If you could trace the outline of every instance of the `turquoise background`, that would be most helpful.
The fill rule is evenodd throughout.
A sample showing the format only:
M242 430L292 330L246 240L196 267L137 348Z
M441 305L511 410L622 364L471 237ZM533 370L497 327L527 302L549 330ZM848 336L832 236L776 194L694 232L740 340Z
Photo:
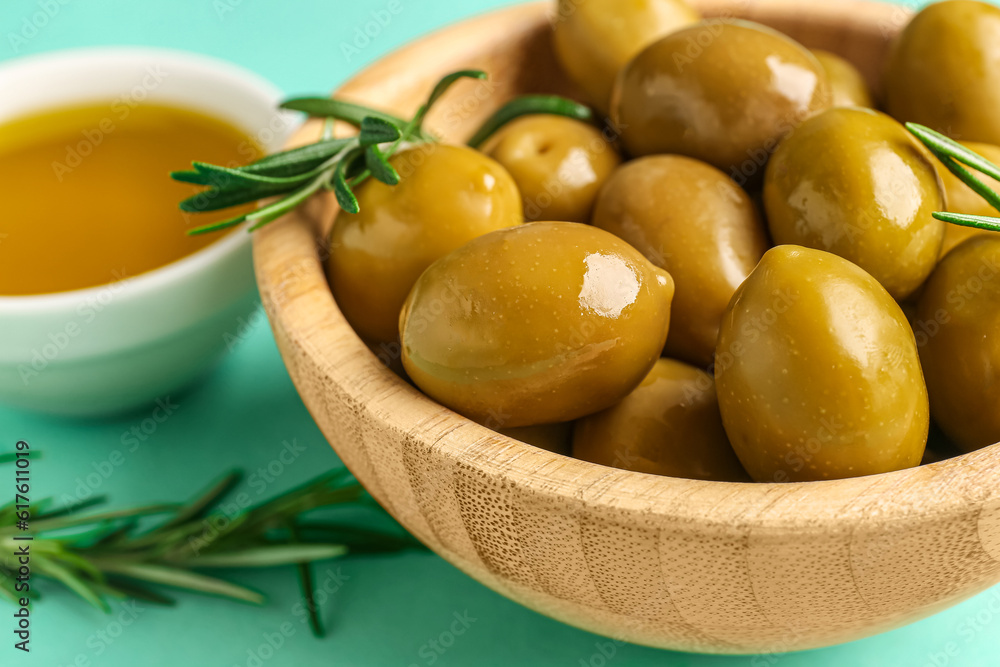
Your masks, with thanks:
M239 580L268 594L269 604L262 609L202 596L182 595L177 609L115 607L115 616L107 617L54 586L46 587L46 599L35 608L31 657L12 650L12 619L0 609L0 665L44 667L71 665L110 667L378 666L603 665L602 650L615 652L607 664L632 665L787 667L841 665L972 666L1000 664L1000 587L925 621L881 636L825 650L787 655L724 658L673 653L629 645L608 646L606 640L533 613L486 589L431 553L349 558L317 565L317 583L335 589L322 608L331 632L326 640L315 640L293 609L299 598L296 581L290 567L238 576ZM196 389L172 398L178 409L132 452L122 442L122 435L150 415L144 411L117 420L82 422L43 418L0 408L0 452L22 437L47 455L32 465L36 496L72 494L89 476L94 493L109 493L116 505L184 499L222 471L235 465L252 471L275 462L288 440L306 448L270 482L245 487L254 499L263 499L336 465L338 461L305 411L287 375L267 326L259 316L218 371ZM288 93L323 93L383 53L429 30L505 3L495 0L399 0L402 11L365 44L352 41L387 0L4 0L0 4L0 60L61 48L116 44L153 45L201 52L236 62L274 81ZM428 644L450 627L456 613L476 620L441 653ZM9 35L21 33L25 20L49 6L50 17L25 43L12 44ZM276 651L260 650L269 635L275 644L284 623L287 631ZM124 453L117 466L108 462L115 449ZM0 477L0 499L10 491ZM242 331L242 322L233 322L234 336Z

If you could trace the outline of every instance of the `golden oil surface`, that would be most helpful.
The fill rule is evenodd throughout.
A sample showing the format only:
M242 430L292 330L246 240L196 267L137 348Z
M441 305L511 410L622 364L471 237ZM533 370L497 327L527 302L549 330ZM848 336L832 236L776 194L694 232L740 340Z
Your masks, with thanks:
M178 209L178 202L198 191L197 187L172 181L168 172L189 168L192 160L235 166L260 158L262 150L240 130L223 121L186 109L148 104L133 106L106 103L69 107L28 116L0 124L0 198L0 295L25 295L65 291L104 284L155 269L194 252L220 238L219 234L187 237L186 230L247 211L251 206L207 214L187 214Z

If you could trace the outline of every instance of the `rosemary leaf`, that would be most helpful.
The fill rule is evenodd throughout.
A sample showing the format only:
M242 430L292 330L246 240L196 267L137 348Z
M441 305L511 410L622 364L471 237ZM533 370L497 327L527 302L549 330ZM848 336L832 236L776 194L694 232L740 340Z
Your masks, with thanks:
M358 139L360 146L365 148L379 144L391 142L395 141L401 137L401 133L399 127L388 121L372 116L363 118Z
M35 521L46 520L57 518L73 513L78 513L95 506L103 504L107 501L107 496L95 496L80 501L73 504L68 504L56 510L48 512L39 512L34 518Z
M334 171L332 184L338 203L342 209L348 213L354 214L358 213L360 209L358 201L346 179L343 163Z
M60 562L74 567L81 572L85 574L94 582L102 582L104 577L100 570L87 559L64 548L60 548L56 556Z
M365 163L370 174L377 180L391 186L398 184L400 179L399 175L376 145L371 145L366 148L365 153Z
M314 584L311 562L301 562L296 567L301 589L305 600L310 623L310 628L314 636L318 638L323 638L325 634L313 592ZM293 519L288 526L289 540L290 544L299 544L301 541L296 528L296 523Z
M1000 167L994 164L985 158L948 137L925 126L913 122L905 124L907 129L932 150L949 156L962 163L974 168L978 171L1000 181Z
M104 547L109 548L121 543L137 526L137 520L126 520L119 528L109 531L92 546L96 548Z
M124 518L148 516L176 511L176 505L160 504L124 510L112 511L94 515L61 517L57 518L46 518L32 523L32 529L35 534L48 531L56 531L72 527L93 523L111 521Z
M279 177L237 169L213 165L200 162L194 162L195 172L204 178L204 182L196 184L212 186L223 190L234 187L251 187L259 184L268 185L293 187L308 179L312 172L305 172L289 176ZM193 172L177 172L183 174L189 174ZM195 183L194 179L186 182Z
M326 179L325 173L323 174L285 198L261 208L246 216L246 220L255 223L250 229L251 232L296 208L307 199L322 186Z
M239 225L247 221L247 214L243 214L229 219L195 228L188 231L187 235L193 236L217 231Z
M94 586L97 590L116 597L129 597L148 602L165 606L174 606L177 601L148 587L143 586L127 578L110 575L105 578L105 584Z
M0 571L0 595L13 602L17 603L20 597L24 596L24 593L16 590L16 583L14 571L9 572ZM33 587L28 592L28 597L33 598L37 597L37 590Z
M369 169L365 168L350 178L348 182L352 190L362 184L367 179L372 176L372 172Z
M484 80L488 77L485 72L478 70L461 70L445 76L438 82L426 101L419 109L402 134L406 138L423 133L422 127L426 116L434 105L456 81L462 78L470 78Z
M242 472L234 470L225 474L216 482L200 497L185 507L170 520L151 532L161 533L171 528L203 517L211 508L215 504L231 491L242 479Z
M288 520L310 510L331 505L344 506L360 499L363 493L363 488L356 483L349 486L338 488L319 488L304 494L288 497L280 497L247 513L248 527L254 529L262 528L267 526L276 527L282 527L287 525Z
M374 110L361 105L332 98L320 97L303 97L286 100L280 104L280 108L303 112L312 117L329 117L344 121L353 125L360 127L365 117L375 117L386 121L398 127L404 126L406 121L390 114Z
M193 567L203 568L228 568L267 567L303 563L340 557L347 553L347 547L339 544L288 544L257 547L233 553L210 553L196 557L187 564Z
M184 171L176 171L170 172L170 177L176 181L189 184L205 186L213 186L211 175L203 172L186 170Z
M33 461L37 460L42 457L41 452L31 451L27 452L22 452L19 457L17 452L12 452L0 453L0 464L14 463L19 458L28 458Z
M271 154L239 169L253 173L260 173L272 176L287 176L312 170L356 141L356 138L345 138L341 139L324 139L312 144Z
M302 483L279 496L271 499L254 508L253 512L267 512L274 506L287 503L325 491L345 489L353 489L359 486L351 473L344 467L340 467Z
M151 564L106 561L100 563L104 571L121 575L128 578L183 589L240 600L253 604L263 604L265 598L258 592L226 581L177 568Z
M483 70L469 70L457 71L447 75L438 82L429 97L425 105L428 110L441 98L454 83L463 78L467 78L479 80L485 80L489 77Z
M32 560L33 568L40 574L56 579L96 608L110 614L110 608L105 600L92 588L91 584L71 572L49 557L40 555L35 555Z
M213 187L187 198L180 203L180 209L186 212L197 213L215 211L256 201L265 198L282 194L291 190L288 186L269 184L259 184L248 187L220 189Z
M347 546L352 553L367 552L379 552L396 551L411 548L423 548L421 544L413 537L406 533L396 534L387 533L334 522L310 522L300 522L296 529L310 542L317 541L333 542Z
M989 231L996 231L1000 232L1000 218L942 212L933 212L933 217L939 220L957 225L976 228Z
M8 586L7 581L0 581L0 595L9 601L14 604L18 604L19 598L18 594L14 590L12 586Z
M947 169L994 208L1000 211L1000 194L989 187L962 165L967 165L1000 181L1000 167L944 135L922 125L914 123L906 123L907 130L920 140ZM934 212L932 217L949 223L992 231L1000 231L1000 218L960 214L947 212Z
M359 147L344 156L343 161L345 178L350 182L358 178L361 173L365 170L365 163L364 150Z
M994 191L950 156L941 152L936 149L931 149L933 153L944 166L994 208L1000 211L1000 194Z
M517 98L509 102L494 113L480 128L467 143L471 147L478 148L499 129L516 118L531 114L541 114L558 115L585 122L593 120L593 113L589 107L558 96L544 95L530 95Z
M310 563L302 563L296 566L301 588L305 600L310 624L311 631L314 637L321 639L325 637L325 632L313 591L314 582L312 572L312 567Z
M192 521L165 531L154 530L131 538L121 547L121 551L133 551L154 548L159 554L175 553L187 553L198 545L197 540L203 539L203 535L210 534L213 540L219 537L213 533L213 519L218 519L214 523L224 524L226 532L237 530L246 519L248 515L244 514L234 517L229 517L217 513L204 519Z

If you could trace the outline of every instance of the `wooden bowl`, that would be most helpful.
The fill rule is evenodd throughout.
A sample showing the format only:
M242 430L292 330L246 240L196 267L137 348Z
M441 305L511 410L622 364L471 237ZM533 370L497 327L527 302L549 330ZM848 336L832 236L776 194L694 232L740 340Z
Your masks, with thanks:
M586 630L645 645L695 652L744 653L798 650L845 642L900 626L948 607L1000 581L1000 446L919 468L857 479L791 484L732 484L675 479L612 469L550 453L497 434L442 407L389 371L352 331L334 302L323 272L323 243L337 209L333 197L323 196L255 235L254 252L258 282L283 359L308 409L340 457L385 508L431 549L488 587L539 612ZM472 66L490 71L493 83L463 82L431 116L429 126L450 140L462 140L492 111L516 93L546 91L570 93L550 50L550 4L518 5L445 29L394 53L364 71L340 90L340 95L404 114L411 114L443 73ZM875 86L888 42L910 17L898 7L853 0L714 0L695 3L708 15L732 15L772 25L811 47L832 49L855 63ZM296 137L297 144L316 139L320 126L311 122ZM390 358L399 352L388 345L379 353Z

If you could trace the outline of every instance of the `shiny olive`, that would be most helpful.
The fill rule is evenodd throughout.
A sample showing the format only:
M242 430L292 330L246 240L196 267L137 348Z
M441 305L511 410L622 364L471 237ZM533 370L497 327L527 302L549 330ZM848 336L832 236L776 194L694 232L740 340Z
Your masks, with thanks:
M670 273L676 286L672 312L673 317L665 353L706 367L712 360L722 316L734 292L752 270L769 246L764 226L747 194L722 172L702 162L682 156L664 155L639 158L619 168L601 191L593 216L593 224L615 234L631 244L653 262Z
M683 0L559 0L554 25L554 46L557 57L567 75L585 94L589 102L603 113L607 112L615 76L637 52L655 40L680 28L698 21L701 17Z
M938 171L942 178L946 194L947 210L954 213L992 217L1000 217L1000 213L985 200L950 172L944 165L937 164ZM945 224L945 234L941 255L943 256L953 248L966 239L977 235L994 233L977 229L950 224ZM966 147L984 157L995 164L1000 165L1000 146L971 142L960 142ZM975 171L975 176L995 191L1000 192L1000 181Z
M830 106L833 94L821 65L809 51L791 39L764 26L744 21L714 18L676 32L647 47L624 68L617 81L612 100L612 125L621 129L623 143L630 154L676 153L697 158L718 167L741 183L759 172L780 139L804 119Z
M987 3L967 0L950 0L929 5L915 16L895 41L888 60L885 77L886 110L900 121L921 123L957 139L1000 144L1000 53L1000 8Z
M928 436L928 400L913 333L898 305L872 276L845 259L823 251L788 245L770 249L733 298L722 324L715 366L719 405L727 434L744 467L756 481L804 481L861 476L912 467L920 463Z
M873 107L874 105L866 82L856 67L844 58L824 50L812 49L813 54L823 67L831 86L833 97L833 106L850 106Z
M563 222L536 222L482 236L434 263L419 278L406 301L399 321L405 370L420 389L449 408L478 421L503 428L566 421L609 407L638 385L659 356L668 331L674 284L669 274L649 263L638 251L611 234L587 225Z
M897 300L907 297L924 281L936 264L944 233L943 224L931 216L945 207L943 189L930 153L895 120L874 110L855 108L832 108L805 122L779 145L766 169L764 199L769 229L777 244L796 244L833 252L853 262L872 274Z
M342 211L337 216L330 238L330 254L326 267L333 294L343 314L361 337L374 341L393 341L397 338L399 311L414 282L432 262L484 233L520 224L522 220L521 197L513 179L502 166L490 158L470 148L439 144L425 144L397 154L390 162L402 176L400 183L393 187L370 178L356 190L361 212L353 215Z
M533 446L555 453L569 456L571 452L572 435L574 422L561 422L563 423L545 424L507 428L502 428L497 431L502 434Z
M525 219L532 221L543 219L576 222L588 222L599 189L622 160L610 142L595 126L565 117L552 115L533 115L520 118L505 126L488 144L485 152L506 168L515 180L523 198Z
M935 270L928 282L920 301L914 325L931 402L931 413L944 432L964 451L968 452L1000 441L1000 325L1000 235L992 234L968 239L947 254Z
M573 440L573 455L577 458L608 466L640 472L685 478L721 481L750 481L729 442L722 424L712 377L703 371L678 361L661 358L639 386L620 402L608 409L576 421Z

